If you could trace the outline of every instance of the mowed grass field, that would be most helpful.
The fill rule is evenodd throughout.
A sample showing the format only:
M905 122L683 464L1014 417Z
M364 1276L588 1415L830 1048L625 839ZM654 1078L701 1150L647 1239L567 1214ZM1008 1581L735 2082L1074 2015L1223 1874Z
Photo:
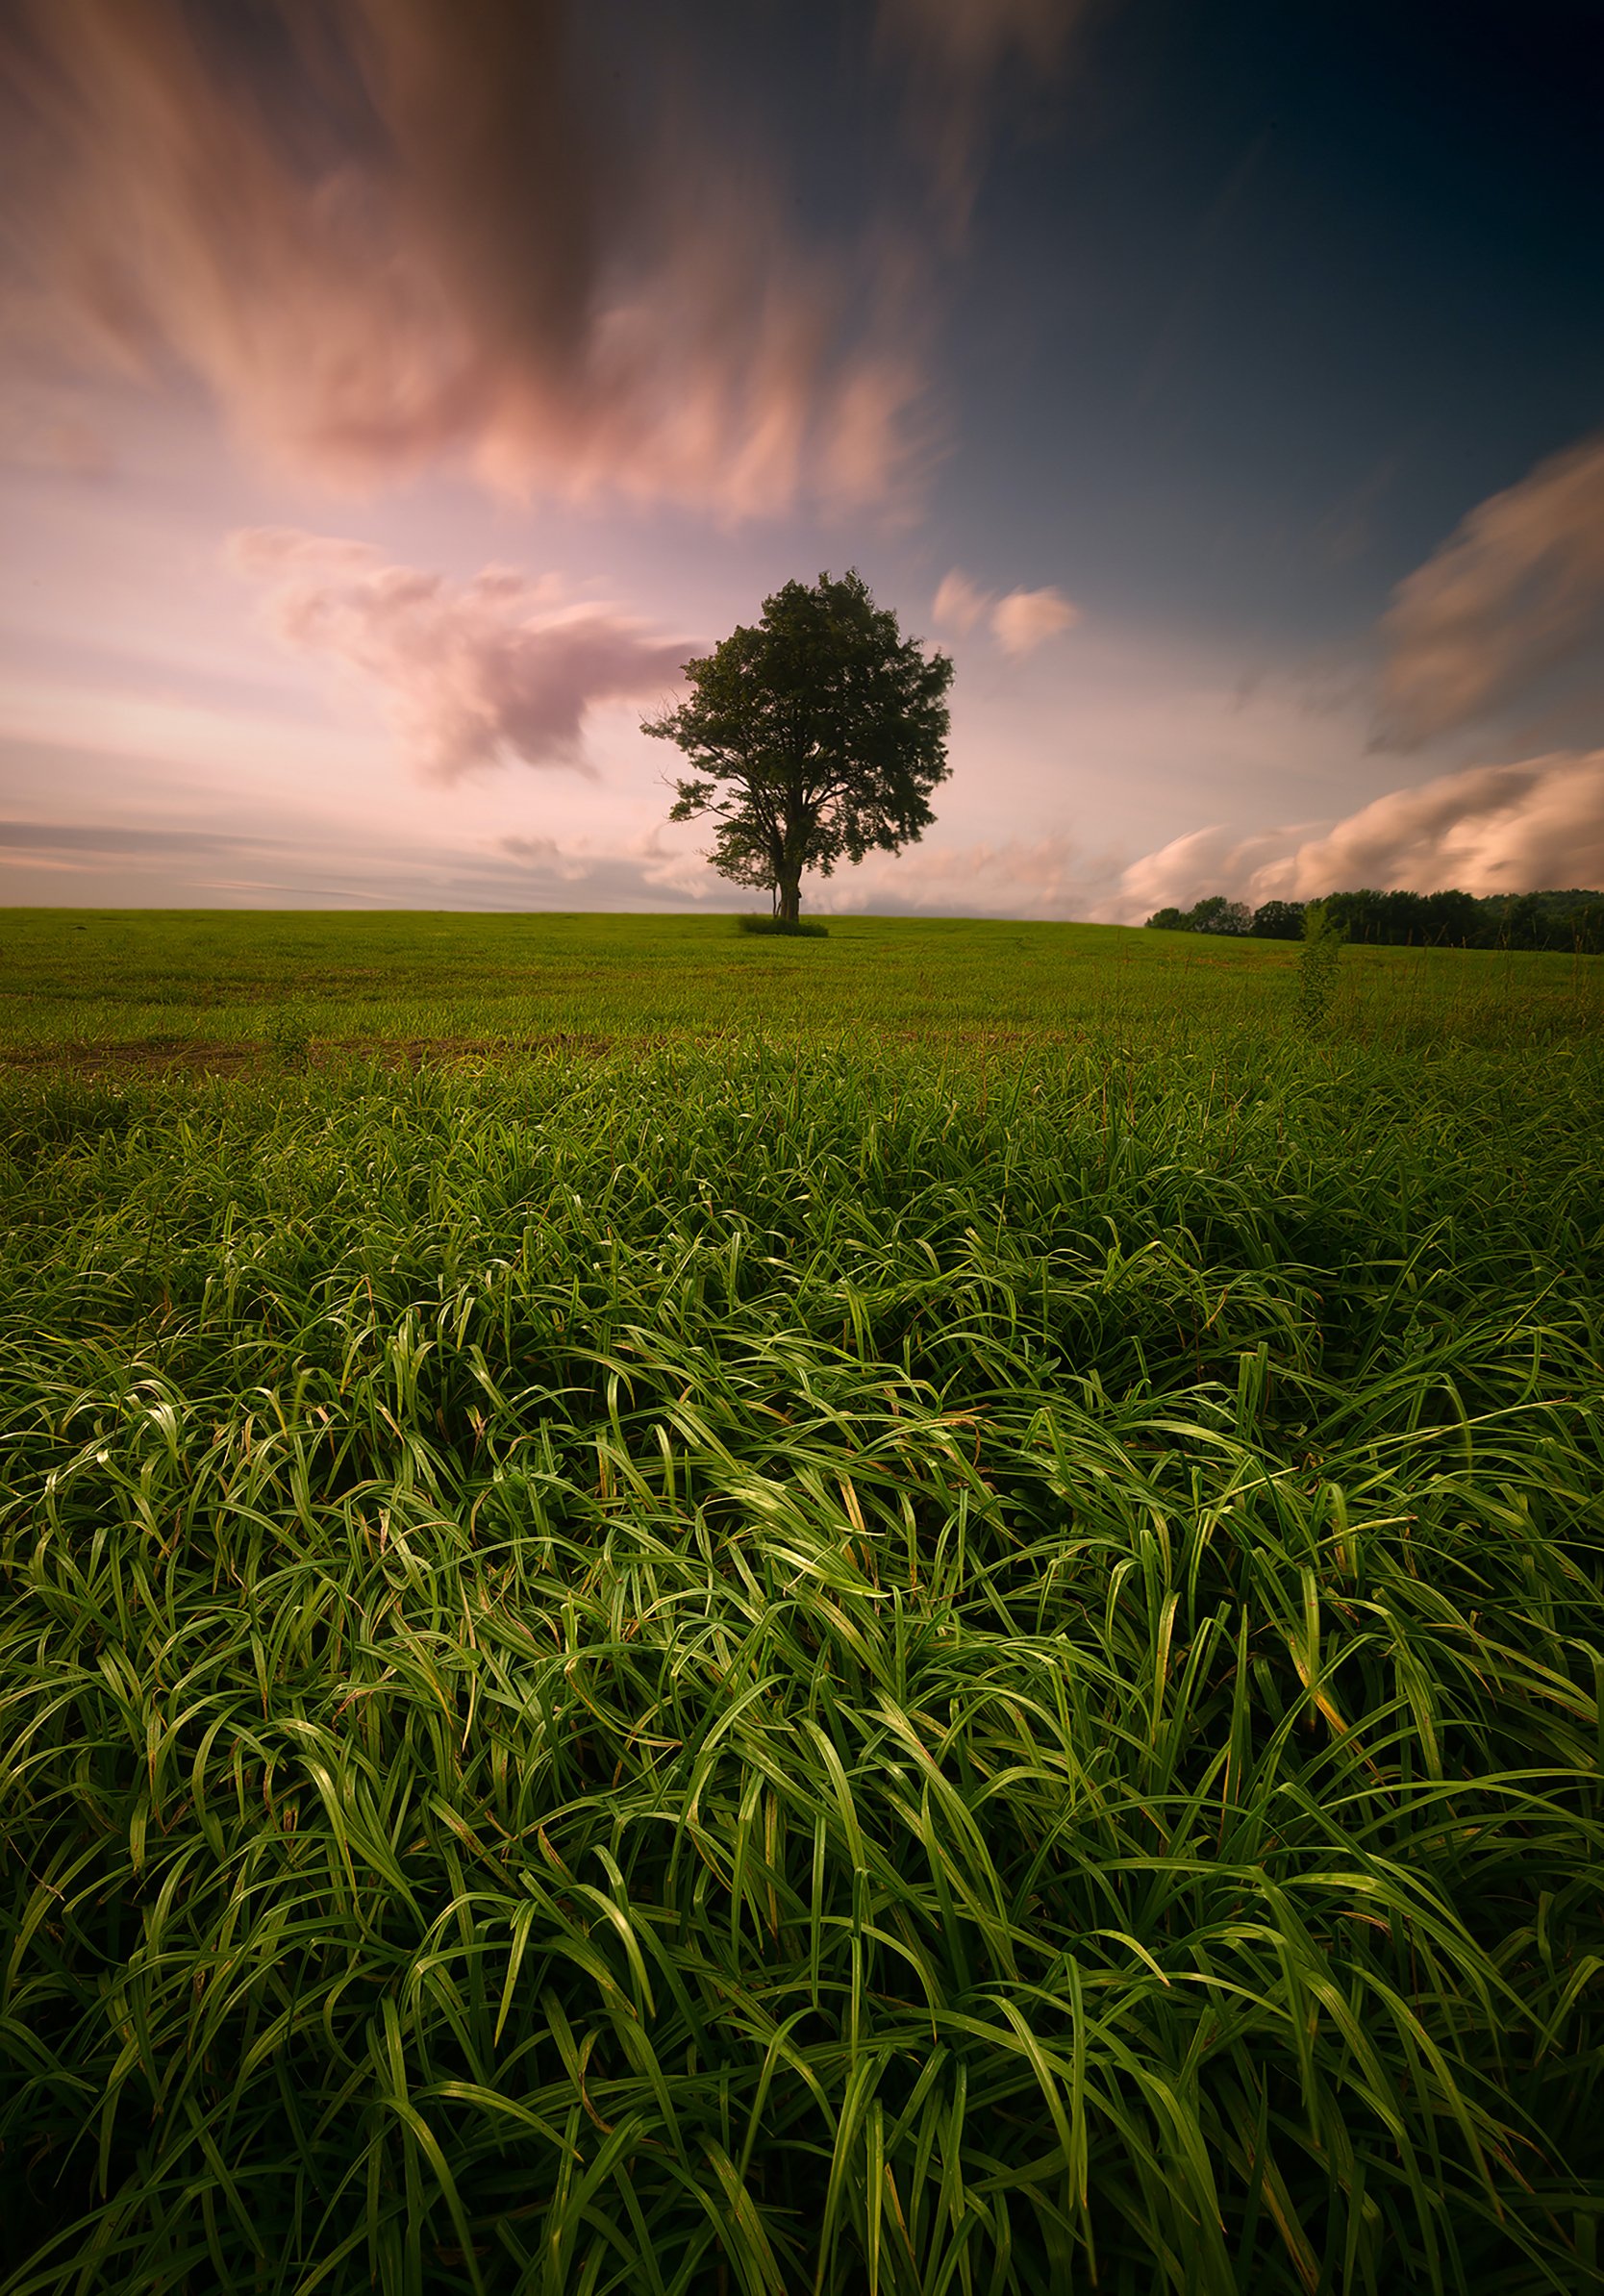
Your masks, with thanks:
M719 919L10 914L0 919L0 1085L6 1160L0 1647L0 2285L22 2291L482 2291L1291 2296L1604 2289L1604 962L1453 952L1348 952L1329 1026L1298 1035L1294 949L1093 928L834 919L828 941L742 940Z

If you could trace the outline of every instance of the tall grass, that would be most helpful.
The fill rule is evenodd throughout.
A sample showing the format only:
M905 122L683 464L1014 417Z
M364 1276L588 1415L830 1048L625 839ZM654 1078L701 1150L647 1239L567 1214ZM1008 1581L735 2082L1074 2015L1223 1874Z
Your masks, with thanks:
M1578 1042L1541 1065L1468 1046L1431 1059L1224 1036L1189 1049L1117 1036L1008 1052L686 1046L465 1067L12 1086L0 1560L0 2160L13 2296L69 2290L831 2292L1575 2290L1601 2286L1601 1594L1599 1052Z

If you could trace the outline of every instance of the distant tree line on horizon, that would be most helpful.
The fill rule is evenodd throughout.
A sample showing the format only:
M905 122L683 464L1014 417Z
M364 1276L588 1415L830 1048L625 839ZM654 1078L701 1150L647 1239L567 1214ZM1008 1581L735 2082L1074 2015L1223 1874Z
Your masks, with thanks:
M1327 922L1352 942L1367 944L1502 948L1592 954L1604 953L1604 892L1581 889L1552 890L1477 897L1456 888L1431 893L1366 888L1330 893L1323 902ZM1146 918L1147 926L1165 930L1290 940L1302 938L1305 903L1271 899L1256 909L1215 893L1189 910L1166 906Z

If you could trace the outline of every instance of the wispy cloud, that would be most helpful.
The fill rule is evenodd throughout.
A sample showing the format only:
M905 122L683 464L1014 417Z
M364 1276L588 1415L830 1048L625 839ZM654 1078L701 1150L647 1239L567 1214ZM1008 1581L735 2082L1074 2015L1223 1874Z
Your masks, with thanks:
M937 625L966 636L984 618L1006 654L1020 660L1046 640L1073 626L1080 618L1079 610L1053 586L1033 590L1016 589L999 598L994 592L983 590L956 566L944 577L936 593L932 610Z
M968 221L979 182L986 136L997 110L997 83L1012 66L1037 90L1056 73L1077 19L1087 12L1085 0L880 0L879 36L882 48L909 67L909 124L918 156L928 171L948 231L959 234Z
M1205 893L1219 892L1257 903L1272 897L1314 898L1336 889L1370 886L1428 892L1456 886L1479 895L1557 887L1604 886L1604 750L1469 768L1383 795L1331 826L1285 826L1246 837L1216 825L1175 838L1128 867L1105 913L1132 922L1171 902L1189 905Z
M509 910L570 908L652 911L736 906L736 895L690 849L656 824L631 830L627 805L596 832L564 836L490 834L464 809L420 839L405 818L363 818L354 807L324 820L291 809L278 836L222 824L201 832L158 819L142 824L45 819L0 821L0 898L23 905L111 903L129 906L320 907L369 906Z
M406 475L441 455L465 462L494 487L679 499L733 514L780 509L803 493L859 504L888 500L904 478L919 391L906 266L889 265L873 232L831 249L800 236L778 164L756 137L707 134L686 100L656 87L646 129L627 121L613 73L588 50L578 11L550 0L341 0L203 12L175 0L22 0L20 34L0 55L36 269L11 299L34 336L70 321L72 352L151 378L178 364L210 387L245 441L317 480L363 486Z
M1015 659L1024 657L1051 637L1072 627L1079 618L1079 611L1053 586L1031 591L1014 590L998 601L990 616L994 635L1005 651Z
M564 848L556 838L544 836L507 836L500 840L500 850L516 862L563 884L580 884L592 872L592 859Z
M1480 504L1428 562L1400 585L1380 631L1385 651L1379 737L1387 747L1410 748L1480 719L1511 701L1579 648L1604 622L1604 437L1596 437L1539 464L1524 480Z
M202 855L247 846L265 849L281 841L240 836L225 831L195 831L172 827L134 827L96 823L0 820L0 846L16 853L90 854L101 856Z
M986 612L991 602L990 594L980 590L961 569L955 567L948 572L940 585L934 598L933 616L939 626L964 635L971 631Z
M231 537L228 557L238 571L266 584L267 619L283 640L299 650L327 657L377 687L406 755L427 777L445 782L511 757L530 765L583 767L586 713L598 703L659 694L676 682L689 648L604 605L564 605L552 578L533 581L514 569L492 567L455 588L440 575L385 562L382 552L363 543L281 529L249 530Z
M1051 917L1078 914L1089 899L1089 882L1096 876L1072 839L1061 833L961 843L939 838L918 843L896 857L871 856L859 867L825 880L807 880L807 908L834 913L870 912Z

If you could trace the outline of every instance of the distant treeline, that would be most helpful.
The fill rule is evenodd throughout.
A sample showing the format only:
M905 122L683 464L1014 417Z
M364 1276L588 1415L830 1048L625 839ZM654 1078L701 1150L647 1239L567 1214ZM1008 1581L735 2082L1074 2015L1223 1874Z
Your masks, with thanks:
M1365 888L1329 894L1324 903L1327 919L1352 941L1370 944L1530 949L1604 954L1604 893L1580 888L1477 897L1457 889L1430 893ZM1273 899L1256 909L1217 894L1201 899L1190 911L1168 906L1148 917L1147 925L1158 929L1294 940L1302 937L1305 904Z

